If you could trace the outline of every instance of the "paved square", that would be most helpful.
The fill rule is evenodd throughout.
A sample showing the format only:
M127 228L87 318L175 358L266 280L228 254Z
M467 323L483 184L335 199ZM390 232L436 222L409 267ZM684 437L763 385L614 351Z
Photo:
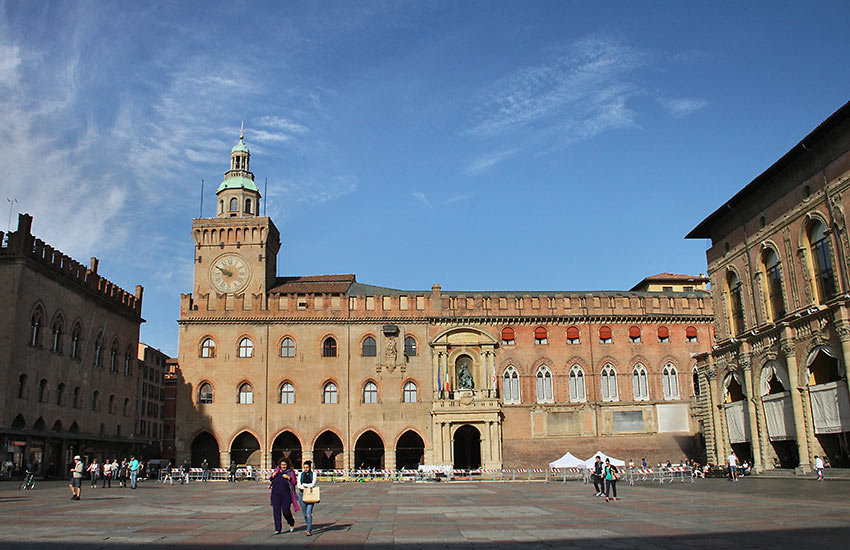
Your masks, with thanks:
M322 500L314 512L314 537L305 537L303 517L296 513L296 532L274 536L267 487L261 483L218 483L165 486L148 480L137 489L91 489L84 484L83 501L72 501L65 482L39 482L33 491L20 493L12 483L0 483L0 548L30 550L113 549L182 546L210 549L233 548L299 547L404 549L439 548L523 549L540 548L846 548L850 542L850 482L747 478L736 484L714 478L693 484L621 486L619 502L607 503L593 495L593 487L579 483L457 483L407 484L373 483L322 484Z

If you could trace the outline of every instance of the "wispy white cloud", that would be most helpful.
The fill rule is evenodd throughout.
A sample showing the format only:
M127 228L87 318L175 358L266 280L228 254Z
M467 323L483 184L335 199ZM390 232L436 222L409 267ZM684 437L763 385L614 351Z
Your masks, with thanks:
M709 104L707 100L699 98L660 98L656 101L663 107L673 116L677 118L683 117L700 110L706 108Z
M509 150L505 151L492 152L481 156L466 165L461 171L462 174L471 175L476 175L485 172L496 165L517 153L517 150Z
M568 54L555 57L549 63L523 68L495 83L480 94L475 120L468 132L481 137L493 137L523 128L546 132L558 127L566 141L586 139L610 128L628 126L634 123L635 114L627 105L627 100L643 92L641 87L630 80L631 73L646 62L641 52L604 37L590 37L576 43Z
M436 203L439 206L443 206L469 199L473 197L474 193L468 192L470 193L463 193L457 194ZM417 191L412 193L412 197L430 209L435 208L434 203L431 202L423 192Z
M250 136L252 141L256 141L261 143L290 141L291 136L278 132L271 132L259 129L250 131Z
M256 124L261 127L268 127L286 131L294 134L298 134L307 132L308 128L298 123L279 116L271 116L267 115L259 118Z
M306 204L312 206L336 200L353 193L357 190L358 184L356 177L350 176L339 176L327 180L322 183L305 180L298 181L292 180L274 181L269 183L269 193L267 199L267 205L271 211L268 213L280 220L286 219L291 211L296 207L300 208Z
M411 194L415 199L419 201L429 208L433 210L433 206L427 198L424 193L419 191L416 191Z

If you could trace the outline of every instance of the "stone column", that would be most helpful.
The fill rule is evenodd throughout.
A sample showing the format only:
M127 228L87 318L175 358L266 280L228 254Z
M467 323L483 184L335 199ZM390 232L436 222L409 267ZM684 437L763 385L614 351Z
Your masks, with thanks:
M835 321L837 334L841 343L842 358L845 369L845 381L848 386L848 391L850 394L850 376L846 376L850 367L850 320L847 319L848 313L844 305L838 309Z
M271 450L261 450L261 461L260 468L271 468L272 461L271 454Z
M800 385L800 374L794 345L789 333L791 329L786 327L785 332L788 337L781 339L781 350L784 356L789 375L790 388L789 388L795 425L795 436L798 448L799 462L799 467L806 471L810 470L810 455L808 441L805 428L805 420L801 392L806 391L806 387Z
M395 449L384 449L384 469L392 470L396 469L396 453Z
M230 452L225 450L221 450L219 454L220 454L220 467L225 468L229 468L231 459Z
M440 372L440 357L443 352L435 350L432 349L432 365L433 369L432 376L432 392L435 388L438 393L441 389L437 379L441 377L441 374L438 378L438 373ZM436 399L437 393L434 393Z
M306 461L310 461L314 463L313 465L315 469L315 462L313 456L313 452L310 448L309 450L302 450L302 464Z
M743 368L746 389L749 394L747 400L747 409L750 422L750 433L754 462L754 467L756 471L760 471L762 467L761 447L760 443L758 426L756 414L753 379L751 365L748 359L740 362Z

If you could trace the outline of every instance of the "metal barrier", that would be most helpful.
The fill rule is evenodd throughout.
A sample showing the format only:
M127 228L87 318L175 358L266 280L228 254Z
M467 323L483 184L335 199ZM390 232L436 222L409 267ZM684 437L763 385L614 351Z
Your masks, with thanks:
M670 467L639 469L629 469L626 473L627 478L630 486L632 486L637 482L658 482L659 484L670 483L677 479L683 483L688 479L691 483L695 483L695 478L692 474L692 468L683 466L681 467Z

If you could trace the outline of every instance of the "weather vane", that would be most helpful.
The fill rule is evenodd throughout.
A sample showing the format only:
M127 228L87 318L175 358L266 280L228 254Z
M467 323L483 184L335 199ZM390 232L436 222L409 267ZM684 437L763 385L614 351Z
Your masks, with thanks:
M244 121L242 121L240 129L240 140L244 139Z

